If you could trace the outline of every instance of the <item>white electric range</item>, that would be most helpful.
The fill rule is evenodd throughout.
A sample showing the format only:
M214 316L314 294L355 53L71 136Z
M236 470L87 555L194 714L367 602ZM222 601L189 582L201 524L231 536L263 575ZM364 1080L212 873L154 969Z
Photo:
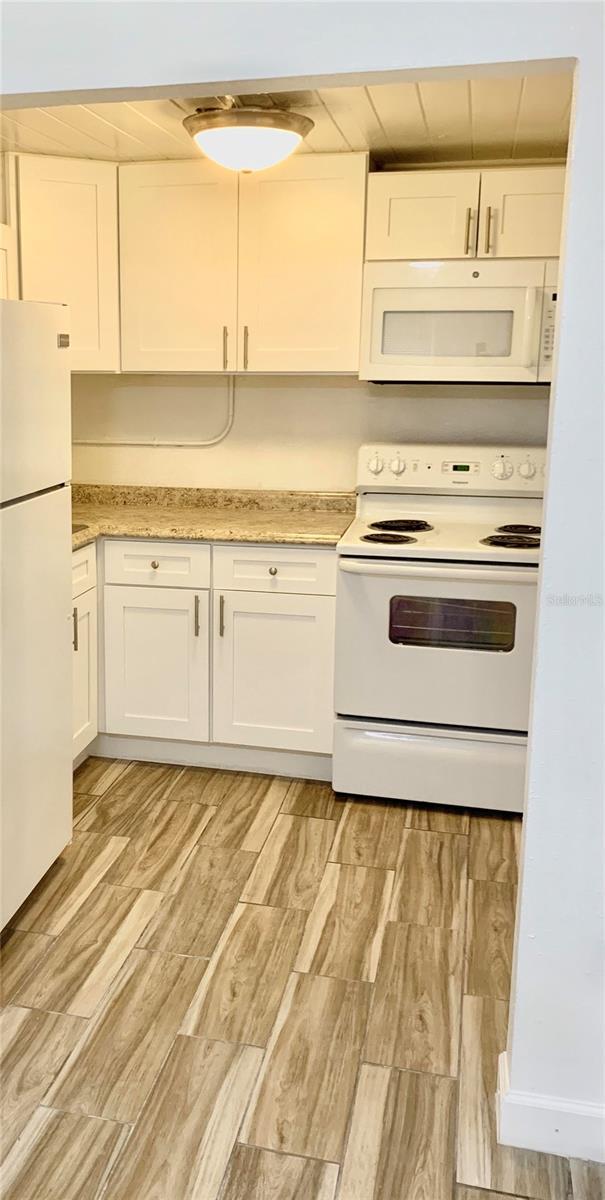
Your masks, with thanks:
M356 517L339 544L335 686L336 709L333 784L336 791L430 803L522 811L540 539L545 452L542 448L433 445L362 446L358 460Z

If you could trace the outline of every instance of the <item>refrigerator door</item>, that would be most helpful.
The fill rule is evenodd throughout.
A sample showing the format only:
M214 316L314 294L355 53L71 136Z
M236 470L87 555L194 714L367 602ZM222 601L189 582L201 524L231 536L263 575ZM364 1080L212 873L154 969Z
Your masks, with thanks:
M69 329L69 310L65 305L3 300L0 304L1 366L0 395L0 503L17 499L69 481L71 474L71 417Z
M0 606L1 614L0 651L0 805L1 841L0 882L0 928L8 921L72 837L72 697L71 504L70 487L62 487L50 493L25 500L0 511Z

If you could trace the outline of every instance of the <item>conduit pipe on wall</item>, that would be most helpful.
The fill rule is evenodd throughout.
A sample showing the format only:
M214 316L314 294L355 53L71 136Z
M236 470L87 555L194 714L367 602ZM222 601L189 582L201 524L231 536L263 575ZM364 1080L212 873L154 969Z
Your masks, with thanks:
M73 439L72 445L85 446L141 446L153 448L203 448L217 445L227 437L233 426L235 414L235 377L231 374L227 379L228 388L227 397L227 414L225 423L221 431L213 438L202 440L128 439L124 438L114 439Z

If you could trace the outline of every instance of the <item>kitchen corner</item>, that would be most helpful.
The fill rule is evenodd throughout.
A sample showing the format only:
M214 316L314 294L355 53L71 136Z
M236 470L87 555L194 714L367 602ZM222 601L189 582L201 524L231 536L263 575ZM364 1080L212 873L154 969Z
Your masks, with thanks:
M602 24L597 4L522 0L515 6L478 1L314 4L251 4L173 0L100 6L47 0L43 23L25 0L7 0L0 151L0 780L1 1200L530 1200L605 1200L605 977L602 954L601 572L602 277Z

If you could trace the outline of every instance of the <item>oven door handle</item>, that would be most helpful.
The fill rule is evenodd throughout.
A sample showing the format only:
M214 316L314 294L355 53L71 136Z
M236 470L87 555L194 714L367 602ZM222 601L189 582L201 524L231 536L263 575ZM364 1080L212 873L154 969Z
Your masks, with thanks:
M510 569L505 566L495 568L491 567L481 568L422 565L414 563L399 564L377 563L371 560L363 561L340 558L339 570L347 574L406 579L416 579L428 581L435 580L508 584L528 583L536 586L537 568Z

